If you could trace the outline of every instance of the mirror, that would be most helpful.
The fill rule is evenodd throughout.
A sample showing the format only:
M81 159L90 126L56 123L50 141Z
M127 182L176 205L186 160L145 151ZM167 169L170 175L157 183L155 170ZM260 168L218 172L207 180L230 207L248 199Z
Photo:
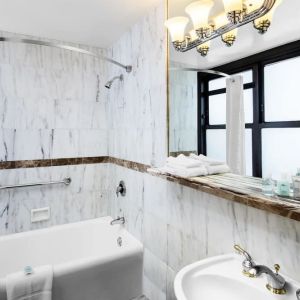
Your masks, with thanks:
M246 175L261 177L272 173L274 178L280 178L282 171L293 175L300 166L300 158L298 154L300 150L300 103L297 91L298 87L297 73L300 67L300 31L300 22L294 7L300 8L300 3L296 0L284 0L277 8L268 31L263 35L253 28L253 24L247 24L238 28L236 40L231 47L226 46L220 37L212 40L208 54L204 57L194 49L184 52L177 52L169 40L168 100L169 112L169 155L176 156L181 153L187 154L192 153L204 154L218 160L226 161L225 115L226 109L226 89L225 78L194 71L185 71L184 68L207 69L213 69L229 74L239 74L243 76L244 82L244 99L246 128L245 132L246 148ZM188 0L168 0L168 18L179 16L189 17L185 11L185 7L194 1ZM210 13L210 21L224 9L222 0L214 0L214 5ZM192 28L192 23L190 19L185 31L187 35Z

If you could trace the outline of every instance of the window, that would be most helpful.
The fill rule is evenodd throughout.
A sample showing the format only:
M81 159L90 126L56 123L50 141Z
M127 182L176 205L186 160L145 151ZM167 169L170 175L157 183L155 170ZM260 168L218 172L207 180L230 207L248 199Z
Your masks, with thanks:
M216 68L216 70L230 74L238 74L243 76L244 82L244 98L246 130L245 136L246 144L246 175L261 177L270 174L275 178L279 178L281 172L295 173L300 164L300 81L298 73L300 66L300 41L286 45ZM226 160L226 133L225 129L226 117L226 79L199 73L198 78L198 93L199 97L198 114L198 151L216 159Z

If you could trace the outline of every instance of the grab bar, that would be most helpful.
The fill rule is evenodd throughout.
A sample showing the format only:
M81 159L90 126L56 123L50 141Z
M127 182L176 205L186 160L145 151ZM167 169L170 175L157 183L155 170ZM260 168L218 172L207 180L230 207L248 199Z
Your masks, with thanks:
M71 183L71 179L72 178L68 177L60 181L41 182L36 183L18 184L16 185L0 186L0 190L16 188L29 187L36 186L51 185L58 184L62 184L69 185Z

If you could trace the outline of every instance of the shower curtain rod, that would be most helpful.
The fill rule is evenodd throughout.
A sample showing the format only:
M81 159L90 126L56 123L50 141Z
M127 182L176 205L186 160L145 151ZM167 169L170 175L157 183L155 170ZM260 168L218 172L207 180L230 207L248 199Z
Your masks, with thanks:
M230 75L225 73L213 70L207 69L188 68L172 67L169 69L172 71L191 71L205 73L216 75L224 77L230 77Z
M120 67L125 69L128 74L132 71L132 66L122 64L112 59L106 57L102 55L99 55L84 49L53 42L48 42L36 40L29 39L25 39L13 37L0 37L0 42L8 42L19 43L35 45L53 47L55 48L67 50L79 53L88 55L114 64Z

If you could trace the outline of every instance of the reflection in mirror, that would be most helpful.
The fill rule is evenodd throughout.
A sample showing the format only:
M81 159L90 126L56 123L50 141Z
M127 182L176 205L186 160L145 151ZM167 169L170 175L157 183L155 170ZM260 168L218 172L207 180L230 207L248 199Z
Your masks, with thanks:
M200 74L196 72L186 72L182 70L171 70L175 67L180 68L211 69L227 73L231 75L236 74L242 75L244 86L245 140L246 164L246 175L258 177L265 177L271 175L273 179L280 179L283 172L294 176L300 165L300 144L298 143L300 131L300 110L298 93L299 87L298 77L300 62L300 33L297 29L300 25L300 21L292 11L291 7L296 7L300 9L299 1L291 0L288 6L284 1L276 9L276 17L272 19L272 24L264 38L253 30L253 24L248 24L240 28L235 42L232 47L227 47L221 39L217 38L211 41L208 55L204 57L194 49L183 53L174 49L173 45L169 42L169 155L176 156L181 153L186 154L190 153L203 154L222 161L226 161L226 79L218 76ZM194 1L188 0L168 0L168 18L179 16L188 17L185 11L186 7ZM221 0L215 0L209 16L209 21L225 10ZM184 30L187 35L194 28L191 19ZM288 33L284 22L293 22ZM288 14L292 17L288 20L284 17Z
M169 126L170 134L170 155L176 156L180 153L197 153L197 72L190 72L174 69L176 70L170 70L170 96L169 100L170 102L169 106L170 110ZM178 64L173 67L180 67L184 68L184 66Z

